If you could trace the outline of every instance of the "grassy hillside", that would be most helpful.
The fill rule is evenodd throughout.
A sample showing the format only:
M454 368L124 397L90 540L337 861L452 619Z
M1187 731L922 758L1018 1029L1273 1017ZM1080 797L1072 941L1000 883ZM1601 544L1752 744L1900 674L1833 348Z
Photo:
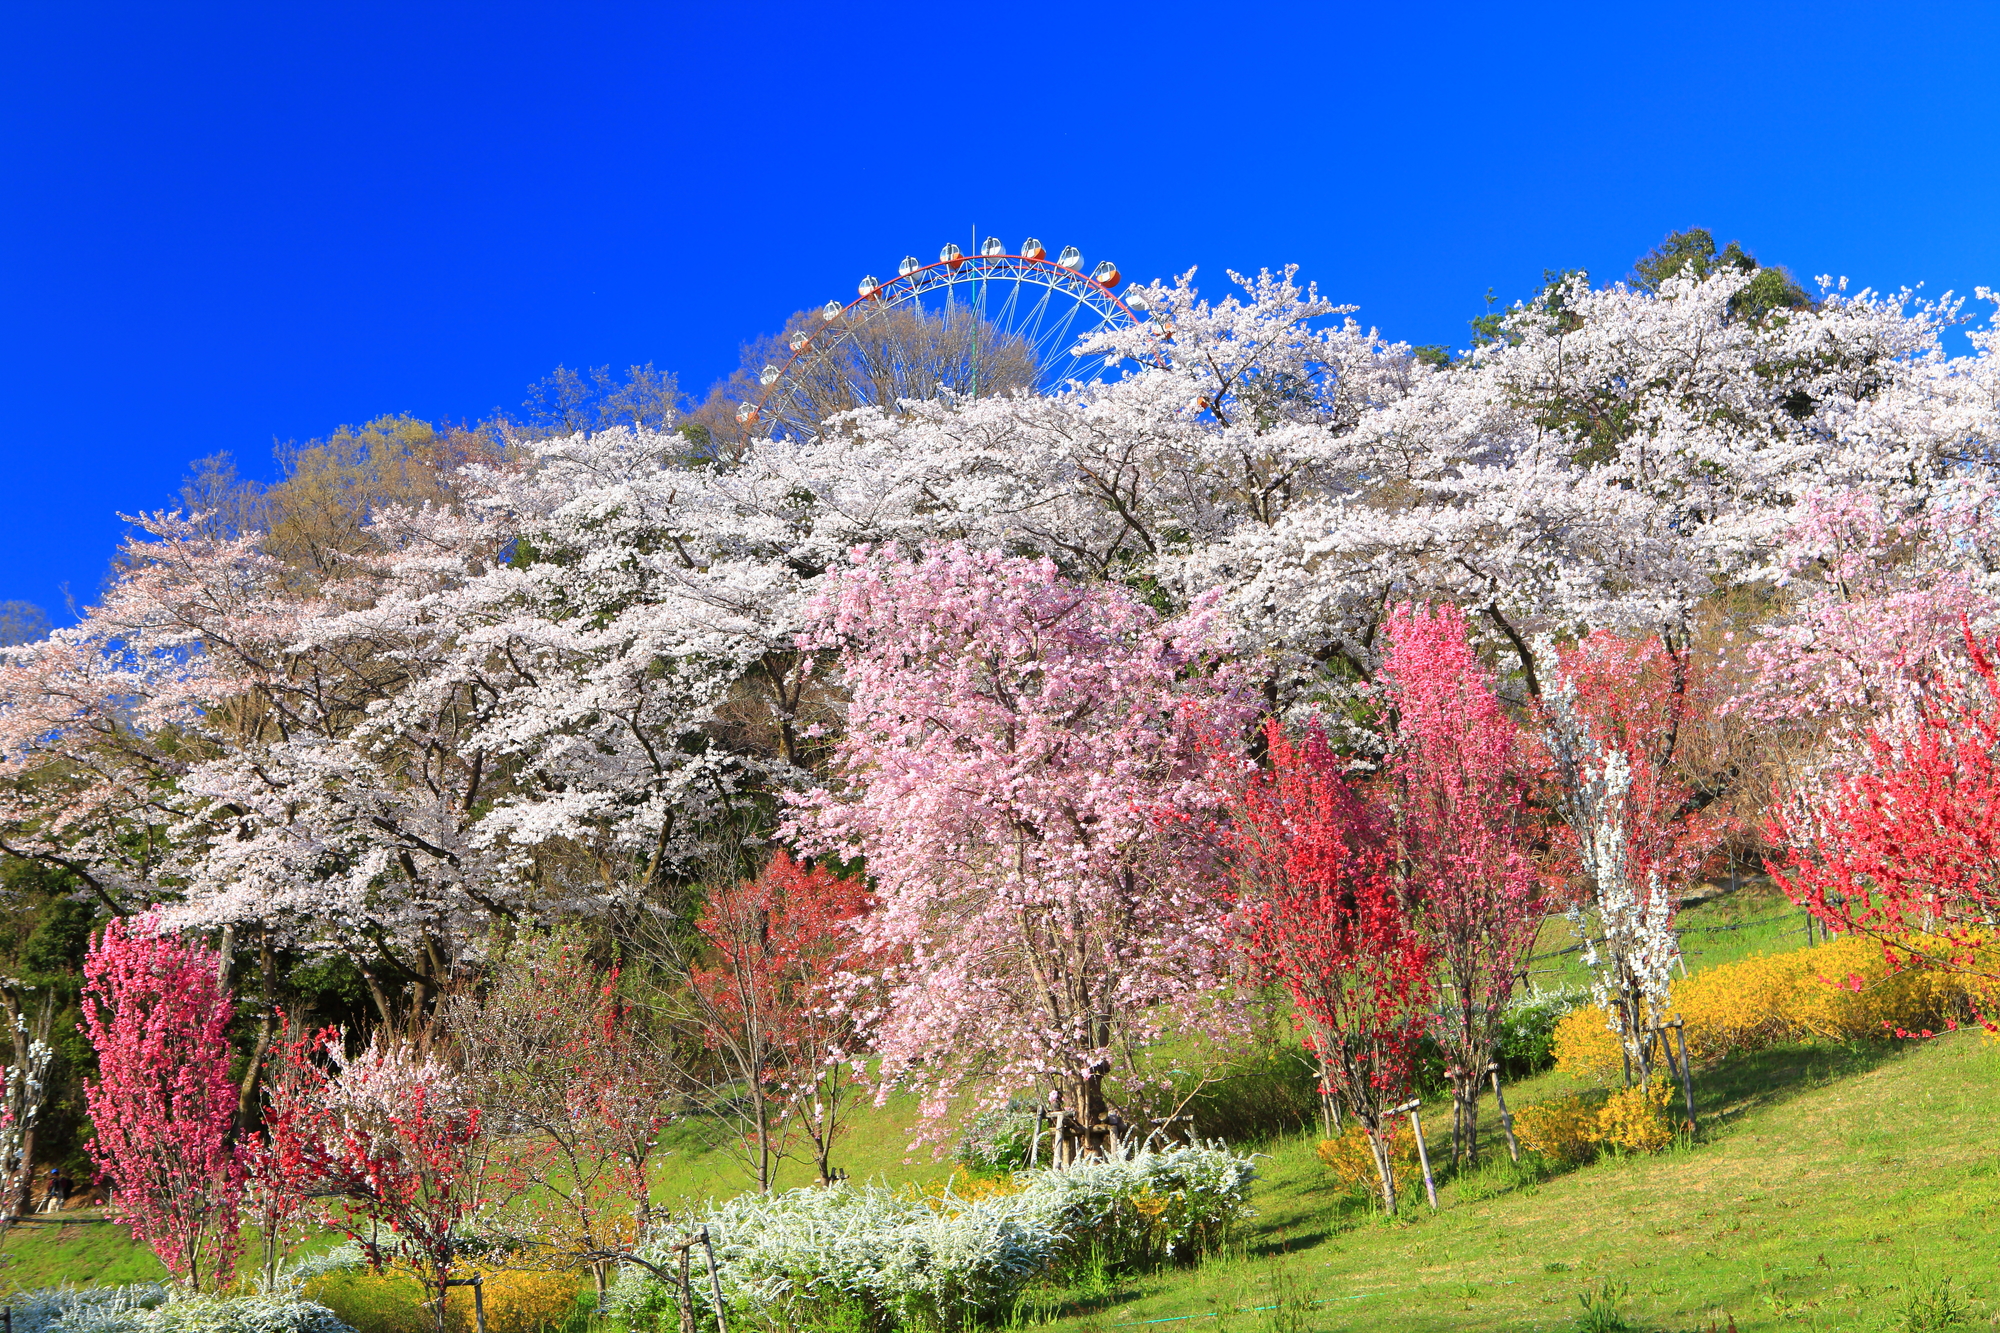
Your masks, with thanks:
M1265 1144L1253 1218L1232 1252L1191 1268L1039 1296L1022 1318L1084 1333L1143 1327L1174 1333L1183 1325L1245 1332L1576 1329L1583 1296L1611 1288L1622 1318L1634 1329L1868 1329L1939 1328L1954 1309L1976 1324L2000 1323L2000 1046L1973 1032L1901 1048L1788 1047L1758 1053L1700 1073L1701 1138L1656 1157L1615 1159L1541 1178L1508 1165L1487 1105L1487 1168L1465 1180L1444 1180L1438 1214L1420 1203L1393 1222L1335 1193L1307 1135ZM158 1265L116 1226L87 1224L17 1227L6 1243L8 1283L117 1282L157 1276ZM1690 960L1695 968L1804 944L1775 895L1751 890L1685 914ZM838 1158L853 1179L898 1182L937 1176L950 1168L910 1142L916 1106L901 1097L884 1108L861 1107ZM748 1184L742 1167L687 1128L670 1137L655 1192L666 1203L726 1196ZM1568 1081L1549 1073L1509 1089L1515 1108L1569 1091ZM1433 1147L1442 1152L1447 1108L1426 1108ZM779 1187L807 1183L810 1173L793 1162L780 1167ZM1565 947L1554 923L1541 948Z
M69 1283L79 1285L113 1285L164 1279L165 1270L149 1249L134 1242L127 1228L100 1219L93 1212L65 1224L34 1218L12 1227L0 1252L5 1262L0 1281L6 1289L47 1287Z
M1767 878L1747 881L1735 891L1685 909L1677 919L1684 959L1689 971L1698 971L1758 955L1787 952L1807 945L1807 912L1791 904ZM1575 933L1565 917L1551 917L1543 927L1530 968L1531 979L1538 989L1588 985L1589 976L1581 961Z
M1061 1327L1105 1329L1163 1321L1277 1330L1515 1330L1576 1328L1583 1294L1623 1289L1622 1317L1638 1329L1772 1328L1861 1329L1946 1326L1903 1319L1909 1302L1958 1304L1980 1325L2000 1313L2000 1139L1994 1131L2000 1048L1967 1032L1900 1052L1789 1048L1765 1052L1709 1074L1702 1089L1703 1141L1655 1157L1612 1160L1541 1181L1498 1166L1443 1188L1438 1214L1420 1205L1393 1223L1331 1196L1307 1138L1273 1146L1240 1253L1199 1269L1144 1276L1062 1312ZM1561 1090L1552 1076L1521 1088L1522 1103Z

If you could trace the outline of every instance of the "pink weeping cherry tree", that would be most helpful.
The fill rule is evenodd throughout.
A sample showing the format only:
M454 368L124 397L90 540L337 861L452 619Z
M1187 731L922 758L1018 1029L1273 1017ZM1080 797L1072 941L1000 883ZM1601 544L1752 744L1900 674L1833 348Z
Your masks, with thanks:
M1214 991L1226 973L1226 909L1202 831L1220 798L1222 760L1202 736L1242 731L1244 716L1202 645L1200 619L1167 622L1121 586L1070 582L1049 562L943 546L916 558L887 549L830 576L811 643L836 649L852 703L837 753L838 788L803 799L794 827L808 848L864 857L880 902L861 927L868 945L898 959L875 1035L885 1074L924 1087L926 1117L935 1125L966 1078L978 1072L993 1099L1025 1085L1048 1089L1060 1115L1062 1156L1105 1151L1127 1122L1107 1100L1106 1076L1139 1077L1118 1062Z

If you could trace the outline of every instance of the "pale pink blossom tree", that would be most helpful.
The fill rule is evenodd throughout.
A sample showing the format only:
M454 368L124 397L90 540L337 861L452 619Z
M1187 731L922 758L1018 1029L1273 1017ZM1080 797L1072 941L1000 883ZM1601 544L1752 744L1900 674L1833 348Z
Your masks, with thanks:
M150 922L111 921L86 958L82 1025L96 1052L100 1076L85 1087L95 1134L89 1152L111 1187L113 1209L174 1275L198 1290L205 1279L218 1289L227 1281L238 1253L237 1214L244 1192L244 1170L230 1144L238 1093L229 1075L227 1028L233 1013L232 995L218 983L216 955L200 946L152 931Z
M914 559L892 550L867 556L830 579L815 643L836 647L852 701L835 762L841 785L800 802L795 825L809 847L864 857L881 902L862 927L867 942L907 959L892 976L876 1036L885 1080L904 1078L925 1088L924 1114L935 1124L968 1074L986 1073L990 1100L1026 1085L1048 1086L1061 1110L1066 1154L1100 1151L1119 1136L1104 1082L1140 1046L1209 996L1225 974L1225 908L1201 832L1219 798L1216 750L1199 739L1213 732L1240 734L1245 717L1201 646L1199 621L1166 623L1119 585L1071 583L1049 563L948 546Z

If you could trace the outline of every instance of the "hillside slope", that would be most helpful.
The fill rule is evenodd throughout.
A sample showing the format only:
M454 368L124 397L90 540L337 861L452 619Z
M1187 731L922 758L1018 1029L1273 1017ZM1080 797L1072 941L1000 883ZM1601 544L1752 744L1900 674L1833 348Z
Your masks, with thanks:
M1420 1206L1392 1224L1332 1200L1307 1138L1278 1145L1266 1162L1243 1254L1205 1268L1138 1278L1058 1323L1085 1330L1171 1320L1208 1328L1395 1331L1576 1328L1581 1293L1627 1285L1622 1317L1639 1329L1776 1328L1895 1328L1912 1293L1927 1300L1944 1278L1981 1325L2000 1309L2000 1049L1976 1033L1962 1033L1901 1051L1856 1052L1797 1047L1765 1052L1707 1076L1704 1142L1653 1157L1610 1160L1538 1183L1510 1183L1500 1167L1443 1188L1439 1214ZM1279 1301L1280 1310L1234 1310Z

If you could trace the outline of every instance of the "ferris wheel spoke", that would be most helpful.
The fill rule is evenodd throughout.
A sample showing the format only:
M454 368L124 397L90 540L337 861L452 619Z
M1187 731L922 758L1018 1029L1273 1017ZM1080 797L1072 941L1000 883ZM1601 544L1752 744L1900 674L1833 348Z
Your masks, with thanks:
M1010 284L1000 312L995 321L1001 328L1011 335L1015 332L1013 322L1016 316L1022 284L1017 281Z
M1053 354L1061 353L1075 344L1067 338L1068 331L1074 322L1080 306L1073 303L1052 335L1046 352L1038 349L1040 359L1044 365L1049 364ZM1076 359L1074 352L1068 352L1065 376L1069 377Z

